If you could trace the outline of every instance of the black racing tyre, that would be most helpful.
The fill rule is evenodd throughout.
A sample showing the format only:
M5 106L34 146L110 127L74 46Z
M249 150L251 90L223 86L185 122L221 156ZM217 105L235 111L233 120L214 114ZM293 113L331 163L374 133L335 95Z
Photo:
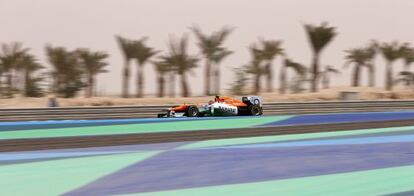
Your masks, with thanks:
M198 108L195 106L189 106L186 112L186 116L189 117L198 117L200 114Z
M254 116L258 116L262 115L262 110L260 106L256 105L251 105L250 107L249 105L249 110L248 110L250 114L250 115Z

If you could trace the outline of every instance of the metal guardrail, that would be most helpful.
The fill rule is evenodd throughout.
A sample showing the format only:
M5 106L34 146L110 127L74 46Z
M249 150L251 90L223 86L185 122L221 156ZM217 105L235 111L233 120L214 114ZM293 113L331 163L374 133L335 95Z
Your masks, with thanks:
M39 120L59 120L82 119L97 119L120 118L135 118L156 117L156 114L162 109L170 107L172 105L153 105L151 106L104 106L82 107L39 108L9 109L0 109L0 121L16 121ZM388 111L414 110L414 100L408 101L353 101L341 102L337 101L321 102L293 102L267 103L263 105L265 115L290 114L330 113L353 112L365 112Z

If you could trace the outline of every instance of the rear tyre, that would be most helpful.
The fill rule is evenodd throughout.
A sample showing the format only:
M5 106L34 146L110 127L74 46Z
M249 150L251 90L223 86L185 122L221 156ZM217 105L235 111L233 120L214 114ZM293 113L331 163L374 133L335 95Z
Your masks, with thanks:
M262 115L262 108L258 105L250 105L248 109L250 110L248 110L250 114L250 115L254 116L258 116Z
M200 116L200 114L198 108L195 106L189 106L186 112L186 116L189 117L196 117Z

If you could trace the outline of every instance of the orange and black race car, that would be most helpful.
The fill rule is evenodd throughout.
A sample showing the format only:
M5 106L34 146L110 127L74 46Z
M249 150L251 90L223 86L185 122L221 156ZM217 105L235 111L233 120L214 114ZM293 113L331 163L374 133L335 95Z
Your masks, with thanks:
M202 105L198 105L184 104L167 109L163 111L163 113L158 114L158 118L167 117L193 117L216 116L259 116L263 114L261 97L256 96L252 96L244 97L240 100L235 99L228 97L224 97L216 96L214 100L209 101L208 104Z

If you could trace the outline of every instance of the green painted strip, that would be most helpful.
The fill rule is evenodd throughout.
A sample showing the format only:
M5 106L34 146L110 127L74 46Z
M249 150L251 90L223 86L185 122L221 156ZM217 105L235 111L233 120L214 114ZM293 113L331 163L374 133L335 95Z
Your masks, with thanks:
M409 126L405 127L396 127L384 128L368 129L364 129L348 131L341 131L331 132L315 133L299 134L287 135L271 136L251 137L245 138L223 139L202 141L186 145L179 148L180 149L189 149L202 148L222 146L229 145L248 144L257 143L272 142L287 141L303 139L308 139L329 137L338 136L348 136L364 134L370 134L391 132L400 131L414 131L414 126Z
M254 196L261 195L293 195L297 196L306 195L328 195L332 196L349 195L362 195L366 196L373 195L382 195L413 190L414 184L414 166L399 167L373 170L356 172L318 176L282 180L240 184L216 186L201 188L185 189L161 192L157 192L144 194L136 194L134 195L174 196L172 195L187 196L191 196L195 195L200 196L223 195Z
M154 123L121 125L105 126L84 127L64 128L32 130L12 131L6 131L0 132L0 139L13 139L36 138L64 137L75 136L105 135L123 134L144 133L169 132L174 131L206 130L211 129L241 128L249 127L268 123L287 119L293 116L270 116L268 117L242 118L236 119L200 120L163 123Z
M131 164L144 160L161 152L159 151L152 152L132 153L117 155L112 155L83 158L78 158L30 163L0 166L0 195L12 195L16 196L20 195L24 196L31 195L59 195L72 190L118 170L126 167Z

